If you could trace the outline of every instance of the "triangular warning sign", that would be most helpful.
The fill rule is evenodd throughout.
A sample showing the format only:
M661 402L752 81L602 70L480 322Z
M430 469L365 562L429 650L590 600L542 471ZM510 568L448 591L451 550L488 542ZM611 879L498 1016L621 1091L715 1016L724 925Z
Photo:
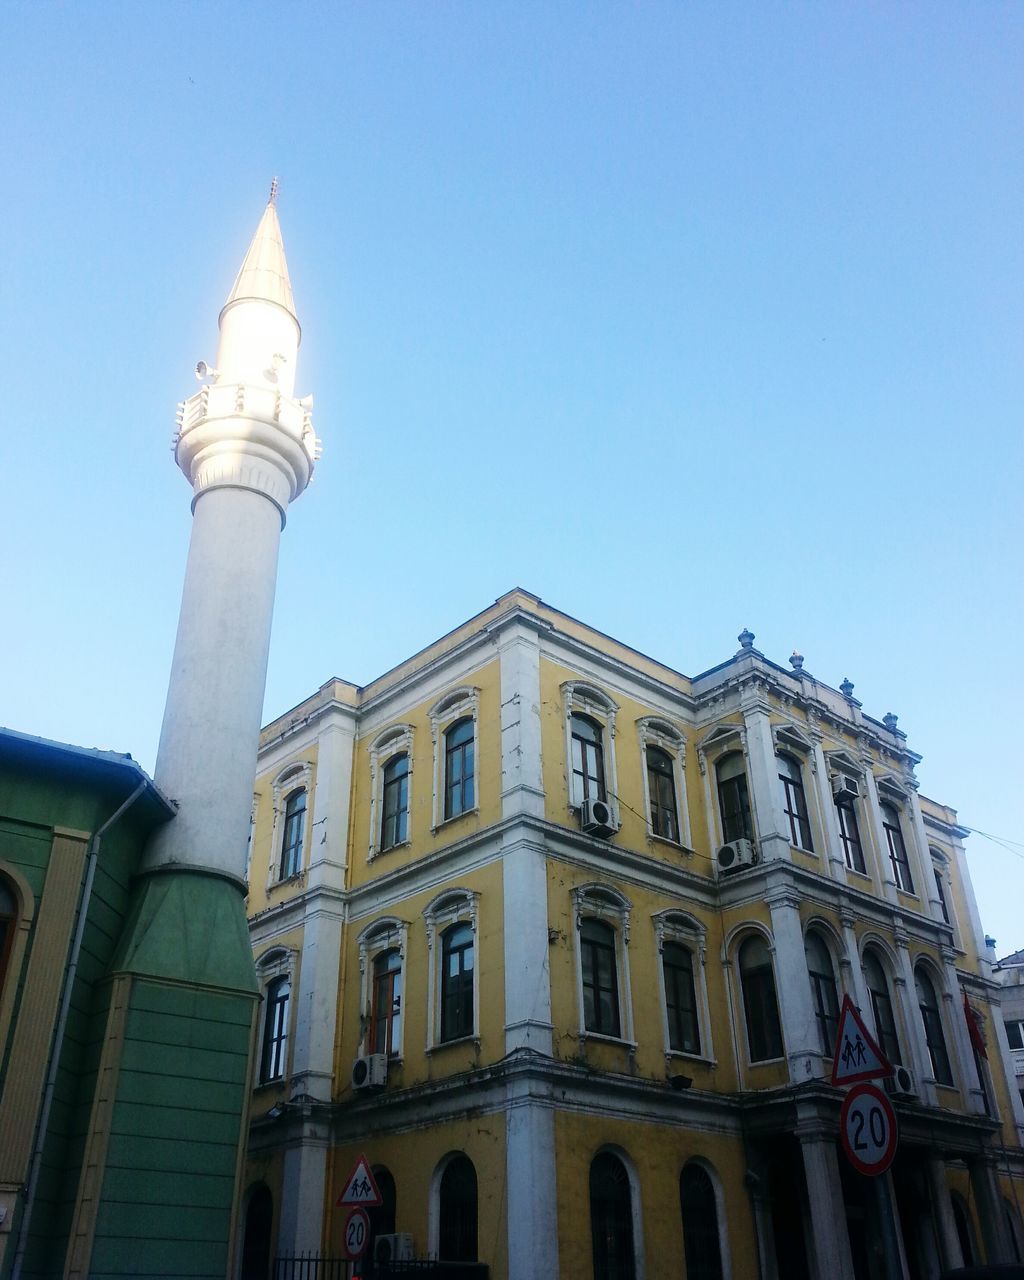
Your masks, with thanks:
M893 1075L894 1069L874 1041L848 995L844 995L839 1019L836 1042L833 1053L832 1085L843 1085Z
M361 1155L345 1184L336 1202L336 1207L347 1206L376 1207L383 1203L381 1195L365 1155Z

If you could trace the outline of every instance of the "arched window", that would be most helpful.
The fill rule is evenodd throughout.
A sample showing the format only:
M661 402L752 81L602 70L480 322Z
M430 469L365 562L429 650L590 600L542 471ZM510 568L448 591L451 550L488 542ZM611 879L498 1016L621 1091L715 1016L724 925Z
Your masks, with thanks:
M964 1264L968 1266L976 1264L979 1258L976 1240L968 1209L962 1197L957 1192L951 1191L951 1200L955 1224Z
M444 818L449 819L475 808L474 723L472 717L466 717L448 729L445 735L445 789Z
M446 929L442 936L442 954L440 1040L444 1042L472 1035L474 1030L474 931L468 922L459 922Z
M1003 1197L1003 1209L1007 1230L1013 1254L1013 1260L1018 1263L1024 1262L1024 1236L1021 1229L1019 1211L1015 1211L1014 1207L1008 1199Z
M693 951L677 942L664 942L662 949L662 958L670 1048L675 1051L699 1055L701 1049L698 1010L694 976Z
M0 876L0 992L2 992L7 968L17 926L18 910L17 899L9 883Z
M686 1280L721 1280L723 1276L716 1197L711 1179L706 1170L698 1164L690 1161L680 1175L680 1203L682 1219L686 1268Z
M442 1173L439 1195L439 1257L441 1261L458 1262L477 1261L477 1226L478 1204L477 1179L474 1167L470 1159L464 1155L458 1155L449 1161Z
M595 1158L590 1167L589 1188L594 1280L635 1280L636 1272L633 1227L632 1195L628 1173L620 1159L610 1152L601 1152Z
M799 762L793 757L787 754L779 754L777 759L783 794L783 811L788 821L790 838L793 845L813 852L813 847L807 807Z
M401 1040L402 963L400 950L396 947L376 955L373 961L373 982L369 1047L371 1053L394 1055L400 1051Z
M266 1003L261 1058L260 1081L265 1082L281 1078L285 1073L288 1032L290 992L290 981L286 975L273 979L266 990Z
M604 922L590 918L580 921L580 940L585 1030L615 1037L620 1037L620 1025L615 930Z
M307 795L305 788L300 788L289 795L286 802L280 863L280 879L287 879L295 875L300 871L302 864Z
M831 1057L834 1050L838 1028L839 1006L838 995L831 956L825 942L816 931L810 930L805 937L805 954L807 962L822 1053L827 1057Z
M880 807L888 854L893 878L898 888L908 893L914 893L914 887L905 843L901 827L899 813L895 805L887 801L881 801Z
M723 839L727 842L742 838L753 839L753 832L748 789L743 756L741 752L730 752L719 761L716 767L719 803Z
M933 1075L938 1084L953 1086L953 1075L945 1043L942 1021L937 997L933 983L922 966L918 965L915 971L915 984Z
M675 792L673 759L669 754L660 748L649 745L646 749L646 765L652 830L654 835L679 843L680 837L677 806Z
M381 834L381 850L387 850L408 840L408 822L409 808L408 799L409 759L408 754L402 753L391 758L385 766L383 773L382 817Z
M889 1062L895 1065L903 1063L889 987L881 961L873 950L866 950L863 957L863 970L870 998L874 1020L876 1040L880 1049Z
M366 1252L371 1259L374 1255L373 1242L378 1236L392 1234L396 1232L397 1210L397 1196L395 1180L389 1170L384 1166L373 1167L373 1173L381 1198L381 1204L367 1209L370 1225L370 1237Z
M783 1044L771 958L767 944L762 937L755 935L746 939L740 947L738 955L750 1062L758 1062L783 1057Z
M240 1280L267 1280L270 1269L273 1214L273 1206L271 1192L265 1184L259 1184L251 1191L246 1209L240 1273Z
M603 744L601 726L591 718L575 712L571 719L572 774L571 803L578 808L588 799L606 800Z

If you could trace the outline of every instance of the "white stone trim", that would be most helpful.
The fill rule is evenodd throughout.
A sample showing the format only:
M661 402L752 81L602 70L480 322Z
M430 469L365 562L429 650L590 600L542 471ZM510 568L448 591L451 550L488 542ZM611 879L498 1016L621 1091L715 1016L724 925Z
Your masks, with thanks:
M673 781L677 811L677 820L680 837L679 841L666 841L690 850L692 840L685 782L685 767L686 741L682 728L663 716L650 715L639 718L636 722L640 746L646 826L649 838L663 840L667 839L654 833L652 821L651 802L646 753L649 745L658 747L671 757L673 762Z
M620 1161L626 1172L630 1190L630 1202L632 1225L635 1280L646 1280L645 1250L644 1245L645 1240L641 1199L641 1185L634 1163L625 1149L613 1143L604 1143L595 1151L587 1170L588 1182L593 1161L603 1154L610 1154ZM590 1214L589 1191L588 1193L588 1219Z
M479 949L479 893L463 887L449 887L432 899L423 912L426 928L426 938L428 953L428 987L426 1045L427 1052L469 1039L479 1041L480 958ZM473 1029L471 1036L445 1041L440 1041L442 984L441 979L442 949L439 945L442 933L452 925L463 921L469 923L474 935Z
M431 827L435 833L444 823L478 810L480 798L479 791L480 774L479 765L479 707L480 689L474 686L462 686L446 693L434 703L429 712L433 760L432 780L433 784ZM444 815L444 802L447 780L444 775L446 761L445 738L448 729L456 722L467 717L473 721L474 806L447 820Z
M414 727L405 723L391 725L379 732L369 745L370 791L370 826L368 850L368 861L372 860L382 852L380 845L380 830L383 806L383 772L386 765L396 754L407 753L409 763L407 793L408 797L408 839L388 848L396 848L409 842L412 836L414 755L413 751Z
M284 879L302 879L305 875L311 830L313 791L313 762L293 760L282 768L274 778L271 787L273 822L269 853L267 890L281 882L280 865L284 835L284 818L288 798L295 792L301 789L306 790L306 815L303 828L302 850L297 873Z
M565 732L565 763L568 806L571 813L576 813L578 807L573 804L572 785L572 715L578 713L590 717L602 726L602 749L605 773L605 790L617 826L619 819L619 801L615 747L616 721L619 705L606 693L588 681L577 679L563 682L561 686Z
M706 981L706 953L707 933L706 926L687 913L671 908L652 914L658 958L658 978L661 1007L664 1050L666 1059L683 1058L715 1064L710 1007ZM676 942L690 949L695 955L694 981L701 1046L701 1053L693 1054L671 1048L667 1009L667 995L664 978L663 950L665 942Z
M697 744L697 756L704 787L705 809L708 831L709 846L714 852L724 843L724 838L718 791L717 766L720 760L731 753L738 752L742 756L747 783L748 797L756 845L757 828L752 786L747 749L747 735L745 725L737 724L718 724L702 737Z
M629 961L630 922L632 903L617 889L605 883L589 883L572 888L571 893L573 908L578 1021L578 1032L580 1040L610 1041L636 1048L631 992ZM595 918L612 926L616 941L616 975L620 1016L620 1033L618 1037L610 1037L587 1029L585 1023L582 965L581 930L583 918Z
M373 990L373 964L376 957L384 952L397 948L400 956L402 987L398 1042L391 1057L400 1061L404 1056L404 1042L407 1009L408 953L408 922L396 916L385 916L374 921L362 929L357 937L360 981L360 998L359 1055L365 1054L372 1012Z
M713 1164L703 1156L691 1155L684 1162L679 1171L678 1182L686 1168L691 1165L698 1165L709 1178L715 1199L722 1280L731 1280L733 1275L729 1245L729 1232L727 1224L726 1211L727 1203L720 1176Z

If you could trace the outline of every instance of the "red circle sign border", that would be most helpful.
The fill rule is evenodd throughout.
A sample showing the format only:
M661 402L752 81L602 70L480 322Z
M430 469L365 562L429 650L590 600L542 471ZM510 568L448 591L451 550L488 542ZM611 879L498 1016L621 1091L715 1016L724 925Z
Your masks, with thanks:
M878 1176L885 1172L891 1165L895 1156L898 1139L898 1124L895 1112L889 1100L877 1086L866 1082L858 1084L848 1092L841 1107L839 1124L841 1144L846 1155L856 1170L866 1176ZM865 1096L870 1096L880 1104L889 1124L890 1130L889 1140L881 1160L871 1164L867 1164L854 1154L850 1145L846 1130L846 1119L852 1104L858 1099Z
M355 1261L362 1257L369 1242L370 1228L369 1217L365 1210L358 1206L354 1206L347 1215L343 1224L341 1249L343 1253L349 1261ZM358 1216L363 1219L365 1225L364 1240L364 1246L356 1253L350 1252L346 1245L346 1237L349 1225L353 1219Z

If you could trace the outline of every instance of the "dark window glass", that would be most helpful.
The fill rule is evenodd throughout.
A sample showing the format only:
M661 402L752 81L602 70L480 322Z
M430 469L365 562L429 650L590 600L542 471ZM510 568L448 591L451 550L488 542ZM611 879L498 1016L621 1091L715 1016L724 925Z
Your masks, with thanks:
M453 925L444 932L442 941L441 1016L440 1038L442 1042L472 1035L474 1030L474 935L470 924L463 922Z
M252 1190L246 1210L241 1264L239 1275L241 1280L267 1280L270 1271L273 1218L273 1204L270 1189L261 1183Z
M716 1197L711 1180L706 1170L697 1164L689 1163L680 1175L680 1203L682 1219L686 1268L686 1280L722 1280L722 1270Z
M449 728L445 735L445 800L444 817L448 819L473 809L475 804L474 785L475 778L474 759L474 726L472 718L465 718Z
M572 778L572 804L578 807L587 799L606 800L601 726L588 717L574 713L571 720Z
M822 1053L829 1058L833 1055L838 1029L839 1006L837 989L830 954L824 941L815 933L811 932L805 937L805 950Z
M951 1197L956 1228L963 1258L965 1265L973 1265L978 1261L978 1257L973 1230L965 1203L957 1193L952 1192Z
M882 802L880 806L888 851L893 877L898 888L908 893L914 893L914 888L907 852L901 828L899 814L895 806L887 802Z
M924 1025L928 1050L934 1078L939 1083L945 1085L953 1085L953 1077L950 1062L946 1048L940 1012L934 987L928 975L919 967L915 972L915 982L921 1015Z
M584 919L581 924L580 937L584 1007L584 1024L587 1031L616 1037L620 1036L620 1027L616 961L616 939L614 930L603 922L592 919Z
M395 1180L389 1170L384 1166L375 1165L372 1170L383 1203L366 1210L370 1223L370 1237L366 1252L369 1257L373 1258L373 1242L379 1236L395 1233L397 1217L397 1196Z
M750 937L742 944L739 951L739 961L748 1044L751 1063L783 1057L783 1044L770 953L764 940L759 937Z
M655 835L676 842L680 840L675 791L673 761L665 751L655 747L648 747L646 751L647 775L652 829Z
M404 842L408 837L408 801L409 757L403 753L391 759L385 767L383 778L383 807L381 837L381 849L386 850Z
M742 755L737 752L728 755L719 762L716 769L723 838L727 843L740 838L753 839L753 832L747 784Z
M933 871L938 899L943 920L948 924L952 924L949 913L945 895L942 873L938 866L933 866Z
M621 1161L611 1153L605 1152L596 1156L590 1167L589 1188L594 1280L635 1280L636 1272L635 1266L631 1190L628 1175Z
M894 1014L887 981L881 963L873 952L867 951L864 956L863 970L869 993L874 1019L876 1041L887 1061L898 1066L902 1061Z
M282 976L273 980L267 988L260 1077L262 1083L279 1078L284 1075L288 1028L288 1014L290 995L290 984L287 977Z
M670 1048L676 1051L697 1054L701 1051L692 952L678 943L665 942L662 954L669 1032Z
M805 795L802 780L800 765L795 759L787 755L778 756L779 776L783 791L783 811L788 820L791 843L801 848L813 851L813 847Z
M1024 1022L1017 1020L1007 1021L1005 1025L1009 1047L1015 1050L1024 1050Z
M450 1160L443 1172L440 1185L439 1219L440 1223L439 1248L440 1259L444 1261L471 1262L477 1260L477 1227L478 1205L477 1179L473 1163L463 1154Z
M852 799L845 797L836 801L837 816L846 867L866 875L866 869L855 805Z
M17 899L6 881L0 877L0 992L2 992L6 971L13 942L17 918Z
M306 810L306 789L300 789L289 794L286 804L280 868L280 879L286 879L297 874L301 868Z
M402 983L401 956L398 949L391 949L375 957L373 964L373 985L369 1051L373 1053L397 1054L400 1042Z

